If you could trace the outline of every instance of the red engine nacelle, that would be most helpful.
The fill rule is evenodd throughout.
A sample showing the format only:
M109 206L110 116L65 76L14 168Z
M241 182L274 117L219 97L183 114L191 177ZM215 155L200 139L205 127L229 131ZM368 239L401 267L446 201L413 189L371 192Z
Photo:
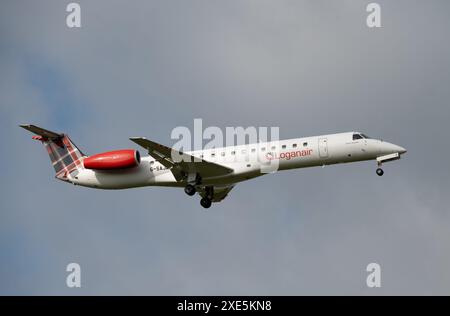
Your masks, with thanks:
M138 151L129 149L131 150L119 150L102 153L91 156L84 159L83 164L86 169L106 170L110 170L125 169L135 167L139 165L140 161L140 155Z

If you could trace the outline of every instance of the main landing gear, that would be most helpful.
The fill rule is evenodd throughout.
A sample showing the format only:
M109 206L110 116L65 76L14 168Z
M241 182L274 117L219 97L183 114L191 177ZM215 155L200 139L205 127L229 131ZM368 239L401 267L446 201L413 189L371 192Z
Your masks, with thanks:
M184 189L185 193L190 196L191 196L195 195L196 191L197 191L194 185L197 185L201 183L201 179L199 175L195 173L191 173L186 175L186 180L187 184Z
M213 195L214 188L210 186L206 187L205 188L205 195L201 200L200 202L201 206L205 208L206 209L210 207L211 207L212 203Z
M212 203L212 201L207 197L205 197L200 200L200 202L201 206L205 208L206 209L211 207Z
M195 195L196 191L196 189L193 185L189 184L188 183L184 189L185 193L190 196L191 196Z
M213 195L214 188L210 186L208 186L204 188L204 193L206 194L201 194L203 197L200 201L201 206L206 209L211 207L212 203ZM192 184L188 183L185 187L184 190L187 195L191 196L195 195L197 191L196 187Z

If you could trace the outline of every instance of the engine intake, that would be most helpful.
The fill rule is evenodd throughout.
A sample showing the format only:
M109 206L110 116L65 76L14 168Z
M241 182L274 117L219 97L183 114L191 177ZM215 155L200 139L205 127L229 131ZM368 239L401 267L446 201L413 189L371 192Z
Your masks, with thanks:
M84 159L83 164L86 169L105 170L115 170L132 168L138 166L140 163L140 153L136 150L127 149L125 150L117 150L98 154L88 157Z

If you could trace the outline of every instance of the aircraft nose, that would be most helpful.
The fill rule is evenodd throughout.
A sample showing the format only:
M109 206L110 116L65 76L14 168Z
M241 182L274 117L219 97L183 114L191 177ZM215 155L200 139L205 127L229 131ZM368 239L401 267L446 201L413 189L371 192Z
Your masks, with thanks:
M382 142L381 149L381 153L386 154L396 153L403 154L407 152L408 151L404 148L400 146L390 143L386 142Z

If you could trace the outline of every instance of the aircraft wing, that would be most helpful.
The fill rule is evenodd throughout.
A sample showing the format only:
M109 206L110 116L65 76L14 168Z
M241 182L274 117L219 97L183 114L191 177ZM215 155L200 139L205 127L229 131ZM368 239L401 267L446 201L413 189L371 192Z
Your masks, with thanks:
M195 173L199 174L203 178L223 176L233 172L233 169L231 169L222 165L204 160L185 153L181 153L173 149L142 137L133 137L129 139L146 149L153 158L167 168L171 170L178 182L181 180L188 174ZM180 155L181 161L174 161L172 157L176 157L176 155Z

